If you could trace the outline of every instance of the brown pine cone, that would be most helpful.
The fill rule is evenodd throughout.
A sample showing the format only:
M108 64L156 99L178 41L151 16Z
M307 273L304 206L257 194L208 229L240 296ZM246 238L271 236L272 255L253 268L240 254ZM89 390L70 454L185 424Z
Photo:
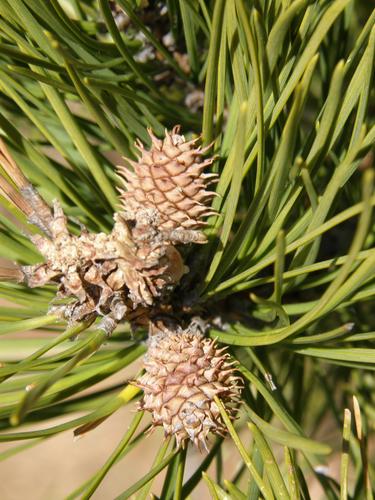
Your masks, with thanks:
M133 167L134 173L124 167L117 168L126 190L120 191L123 202L122 210L126 219L136 220L139 212L146 209L155 214L156 219L155 224L158 231L169 234L172 242L179 240L184 243L191 242L205 243L206 239L199 229L206 223L201 219L215 213L206 205L216 194L207 190L207 186L217 180L217 174L203 174L204 169L212 163L214 159L210 158L202 161L202 156L209 148L194 147L198 139L186 142L184 136L179 135L180 127L176 125L170 134L167 130L164 140L159 140L153 135L152 130L148 130L152 143L151 150L146 150L141 142L137 141L136 146L141 154L138 161L126 160Z
M163 426L166 435L174 435L178 446L182 445L186 440L191 440L198 446L203 445L206 449L206 440L209 433L223 434L226 429L214 399L215 394L219 397L230 416L234 416L235 410L234 406L240 393L241 385L241 378L235 375L235 369L229 359L229 354L224 352L226 348L218 349L214 340L206 338L200 333L193 333L186 331L165 331L151 336L148 351L144 359L145 373L134 383L144 390L144 396L139 408L152 412L153 426Z

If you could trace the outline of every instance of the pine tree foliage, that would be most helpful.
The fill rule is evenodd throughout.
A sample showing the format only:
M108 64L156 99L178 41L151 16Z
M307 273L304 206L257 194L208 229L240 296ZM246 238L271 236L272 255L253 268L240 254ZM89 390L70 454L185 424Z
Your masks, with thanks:
M40 239L46 215L54 204L64 211L68 232L78 240L83 231L110 236L116 212L137 211L147 199L150 166L148 152L173 130L198 147L206 173L216 180L205 199L206 179L196 192L193 179L178 170L168 171L173 186L192 190L184 202L185 215L160 210L167 230L190 229L200 241L168 236L183 268L158 310L186 331L197 330L207 345L222 345L235 364L228 379L240 378L243 390L230 409L219 391L209 399L223 435L211 435L194 473L183 474L195 447L190 442L176 447L175 433L166 439L159 428L160 448L148 450L149 473L120 489L118 499L145 498L151 492L160 499L193 498L201 481L212 498L254 499L308 499L311 485L319 482L327 498L374 498L375 463L369 451L375 426L374 347L375 252L373 147L375 138L373 77L375 45L375 10L364 0L148 0L0 0L0 291L0 441L14 447L0 452L0 461L65 431L79 435L92 431L122 407L147 409L141 394L150 379L133 369L132 380L96 388L98 384L143 358L147 350L148 324L123 316L110 337L100 318L82 315L67 323L57 311L67 297L56 298L56 283L31 288L22 282L22 269L31 269L44 259L32 242ZM149 413L139 410L116 448L93 477L82 478L83 483L69 498L99 497L101 482L146 436L152 425ZM339 477L330 477L317 465L328 464L336 451L341 462ZM225 458L229 445L236 446L236 473L231 477ZM161 491L153 488L153 479L160 474L165 479ZM160 360L165 358L154 338L150 344ZM190 201L203 202L203 209L194 209ZM57 415L65 416L62 424L51 421ZM323 432L326 427L334 428L333 436Z

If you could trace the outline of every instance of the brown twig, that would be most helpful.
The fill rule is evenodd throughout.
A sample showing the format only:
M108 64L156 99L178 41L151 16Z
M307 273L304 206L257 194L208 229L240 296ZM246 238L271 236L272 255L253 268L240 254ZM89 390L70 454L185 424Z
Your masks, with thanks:
M50 226L53 220L51 210L47 203L43 200L41 196L24 175L12 157L4 141L0 138L0 163L9 177L14 183L19 190L15 189L12 185L4 176L0 176L0 190L9 201L25 214L29 222L35 225L48 235L51 233Z
M0 176L0 193L12 204L16 207L29 219L32 215L33 211L31 207L24 198L19 191L16 190L4 177Z
M24 279L24 275L21 269L18 265L11 262L4 262L0 263L0 281L11 281L22 282Z

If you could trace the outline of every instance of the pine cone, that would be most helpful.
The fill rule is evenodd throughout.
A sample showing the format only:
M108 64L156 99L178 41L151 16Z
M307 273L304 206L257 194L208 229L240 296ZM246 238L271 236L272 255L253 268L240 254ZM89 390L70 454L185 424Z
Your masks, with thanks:
M206 223L201 219L215 213L206 205L216 194L206 189L208 185L216 180L217 174L203 174L204 169L213 162L213 157L202 161L202 156L209 148L195 148L198 139L186 142L184 136L178 134L180 127L175 125L171 133L166 132L164 140L159 140L148 130L153 145L148 152L141 142L137 140L136 147L140 150L141 155L138 161L126 160L133 167L134 173L124 167L119 167L118 170L126 191L121 190L122 208L125 218L129 220L136 220L139 212L146 209L157 214L156 226L158 231L169 234L171 243L180 240L184 243L191 242L205 243L206 239L199 229Z
M225 406L228 413L233 419L235 411L234 405L237 401L240 391L240 378L234 374L235 370L229 360L229 354L224 352L226 348L218 349L214 340L205 338L200 333L185 331L164 331L150 337L148 352L144 357L145 373L134 383L144 391L144 396L139 408L152 412L153 426L163 426L166 435L174 435L179 446L189 439L199 446L203 445L207 450L206 441L207 435L211 432L218 434L224 434L226 429L214 399L215 394L219 397Z

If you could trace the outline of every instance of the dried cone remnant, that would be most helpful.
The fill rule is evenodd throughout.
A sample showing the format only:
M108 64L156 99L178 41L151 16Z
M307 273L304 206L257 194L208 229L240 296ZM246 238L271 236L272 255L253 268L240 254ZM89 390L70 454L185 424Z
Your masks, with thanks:
M57 298L62 299L72 299L66 304L54 307L53 312L60 312L70 323L102 316L106 319L101 326L111 331L122 319L130 319L138 314L137 306L146 306L150 294L147 282L146 274L137 273L137 261L132 252L132 242L125 222L119 218L110 234L89 232L84 228L79 236L71 234L68 229L67 220L59 203L55 201L52 219L49 225L49 236L35 235L30 238L45 260L43 264L22 267L25 282L31 287L43 286L48 283L58 283Z
M118 214L114 214L115 223L111 234L91 233L84 229L78 237L68 231L67 220L59 204L55 202L52 220L49 226L50 237L38 235L30 237L46 261L42 264L23 267L24 280L31 288L54 282L59 284L57 298L62 299L73 299L70 303L52 308L54 313L61 313L70 323L100 316L104 317L102 326L110 333L122 319L137 322L147 322L147 309L152 306L155 298L160 296L164 290L173 287L180 279L185 269L179 252L172 245L150 245L147 241L141 249L136 245L126 221Z
M217 175L204 173L204 169L213 163L213 157L202 161L202 156L209 148L196 147L197 139L186 142L184 136L179 135L180 127L176 125L170 134L167 130L164 140L159 140L149 131L152 142L151 150L146 150L139 140L136 145L140 152L140 157L137 162L128 160L135 172L123 167L119 167L119 172L122 177L126 191L122 191L123 209L125 218L137 220L138 214L146 209L156 217L156 226L163 237L173 243L203 243L207 240L199 229L205 225L204 218L213 213L207 204L216 194L206 189L209 184L216 181Z
M178 447L191 439L199 448L202 444L207 450L206 440L209 433L224 434L226 429L213 396L218 396L223 403L229 415L234 418L235 408L241 387L241 378L235 374L235 369L229 359L229 354L224 352L226 348L218 349L214 340L206 338L200 333L185 331L172 331L166 330L150 337L148 352L144 359L145 373L136 381L136 385L144 390L144 396L139 408L152 412L153 426L163 426L166 435L175 435Z

